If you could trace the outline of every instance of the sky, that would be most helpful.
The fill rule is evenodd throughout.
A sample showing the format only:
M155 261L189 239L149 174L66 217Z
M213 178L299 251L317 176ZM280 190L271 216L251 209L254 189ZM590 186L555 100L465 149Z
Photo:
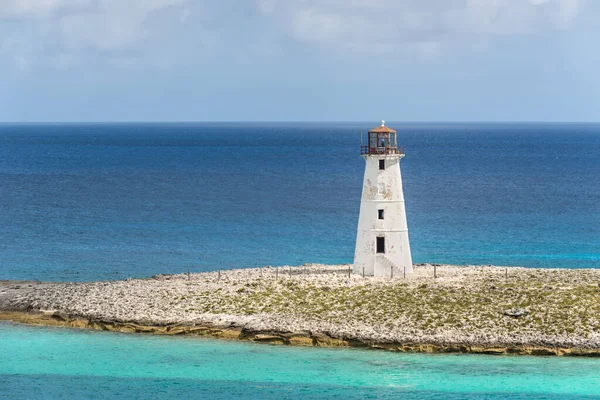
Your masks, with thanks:
M0 0L0 122L242 121L432 121L600 121L600 1L594 0Z

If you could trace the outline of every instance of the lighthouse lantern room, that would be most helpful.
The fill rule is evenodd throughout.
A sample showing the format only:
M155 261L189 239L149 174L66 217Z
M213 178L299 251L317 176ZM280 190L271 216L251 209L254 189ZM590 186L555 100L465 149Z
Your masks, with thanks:
M368 145L361 145L361 154L366 162L354 260L354 273L370 276L383 276L390 277L399 276L413 271L412 261L410 249L400 166L400 161L405 155L403 147L397 147L397 131L387 127L383 120L381 126L368 131Z

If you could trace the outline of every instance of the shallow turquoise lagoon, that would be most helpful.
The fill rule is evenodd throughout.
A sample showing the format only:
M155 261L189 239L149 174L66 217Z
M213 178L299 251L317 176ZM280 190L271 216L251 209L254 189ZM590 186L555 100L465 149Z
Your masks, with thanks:
M187 337L161 337L0 324L0 398L18 398L70 399L81 398L204 398L339 398L468 399L578 399L600 398L600 360L583 358L401 354L353 349L325 349L285 347Z

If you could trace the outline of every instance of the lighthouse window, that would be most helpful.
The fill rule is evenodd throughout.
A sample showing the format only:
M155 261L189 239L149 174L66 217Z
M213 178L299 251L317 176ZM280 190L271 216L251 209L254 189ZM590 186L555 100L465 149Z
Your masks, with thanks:
M376 134L369 134L369 137L370 147L373 148L377 147L377 138Z
M380 170L384 170L385 168L385 161L386 160L383 159L379 160L379 168Z
M378 218L379 220L383 220L384 218L384 211L383 209L379 209L378 212Z
M377 253L385 253L385 237L377 237L376 240L377 240L376 245L377 243Z

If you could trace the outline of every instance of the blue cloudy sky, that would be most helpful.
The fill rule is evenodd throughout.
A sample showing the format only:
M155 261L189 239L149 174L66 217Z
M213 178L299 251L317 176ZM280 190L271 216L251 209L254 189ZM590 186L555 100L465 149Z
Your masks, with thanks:
M581 0L0 0L0 121L345 121L349 120L446 121L600 121L600 0Z

